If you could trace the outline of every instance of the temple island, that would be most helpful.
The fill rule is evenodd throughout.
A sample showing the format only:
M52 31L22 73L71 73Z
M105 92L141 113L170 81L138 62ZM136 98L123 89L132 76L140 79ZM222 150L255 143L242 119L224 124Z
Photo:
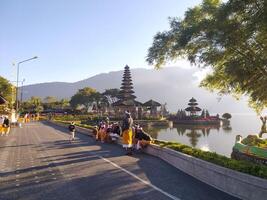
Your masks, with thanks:
M171 116L170 119L171 120L172 120L174 124L179 124L198 125L220 125L221 121L218 114L215 116L210 115L208 111L209 110L202 109L198 107L198 104L196 99L192 97L189 101L188 106L187 108L179 110L175 116Z

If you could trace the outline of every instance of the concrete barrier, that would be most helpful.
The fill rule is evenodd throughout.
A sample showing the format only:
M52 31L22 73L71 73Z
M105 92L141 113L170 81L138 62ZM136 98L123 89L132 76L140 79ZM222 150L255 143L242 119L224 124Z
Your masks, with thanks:
M226 168L216 165L211 163L171 149L162 147L155 145L151 144L143 151L146 153L162 159L176 168L197 179L220 190L229 194L236 197L246 200L262 200L267 199L267 180L246 174ZM92 136L91 130L85 128L77 127L76 130L81 133ZM50 122L53 124L61 126L67 127L67 125ZM121 143L121 139L120 139L118 143Z
M173 150L168 148L160 147L156 145L149 145L145 150L146 153L160 158L180 170L199 180L220 190L227 193L242 199L249 200L262 200L267 199L267 180L246 174L226 168L222 167L200 159Z

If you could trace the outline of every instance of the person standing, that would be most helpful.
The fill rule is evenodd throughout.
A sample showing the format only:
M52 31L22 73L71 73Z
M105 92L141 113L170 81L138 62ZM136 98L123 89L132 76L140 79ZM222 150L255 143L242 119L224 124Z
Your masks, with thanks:
M129 111L126 111L125 114L125 116L122 122L122 137L123 143L122 141L123 146L126 150L126 155L132 155L133 139L133 133L132 128L133 124L133 120Z
M3 124L4 129L4 133L7 137L9 135L10 129L10 119L9 121L8 116L5 116Z
M75 138L75 123L73 122L72 121L68 128L70 132L71 136L70 134L70 141L74 140Z
M105 143L107 135L107 131L106 133L107 127L105 126L107 126L105 122L103 122L100 128L99 133L100 137L100 141L103 143Z

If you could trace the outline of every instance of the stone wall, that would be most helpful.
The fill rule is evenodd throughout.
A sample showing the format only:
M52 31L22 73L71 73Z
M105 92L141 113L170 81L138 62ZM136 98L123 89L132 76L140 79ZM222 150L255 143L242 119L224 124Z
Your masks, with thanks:
M151 145L144 151L149 154L160 158L167 162L178 169L201 181L218 189L232 195L242 199L249 200L262 200L267 198L267 180L246 174L226 168L216 165L182 153L166 148L162 148L156 145Z

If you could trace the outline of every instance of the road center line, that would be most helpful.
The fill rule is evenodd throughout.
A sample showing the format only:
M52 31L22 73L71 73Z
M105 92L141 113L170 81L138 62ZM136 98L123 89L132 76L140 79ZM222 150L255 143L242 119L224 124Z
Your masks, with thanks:
M144 180L131 172L121 167L115 163L101 156L96 156L99 157L101 159L102 159L115 167L128 174L136 179L140 181L146 185L147 185L159 192L163 194L171 199L176 200L181 200L181 199L174 196L168 193L161 189L149 182L145 180Z

